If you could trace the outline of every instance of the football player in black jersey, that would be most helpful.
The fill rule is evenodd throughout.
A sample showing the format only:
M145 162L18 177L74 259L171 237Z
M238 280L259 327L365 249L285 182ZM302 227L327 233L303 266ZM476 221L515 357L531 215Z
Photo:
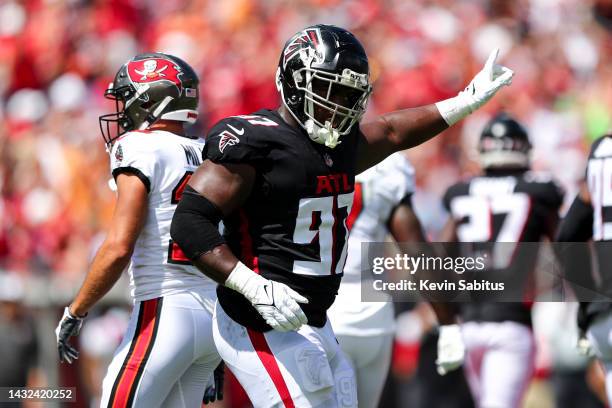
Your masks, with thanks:
M601 280L597 288L589 283L583 283L585 276L567 276L575 285L578 281L583 288L595 289L592 293L597 293L602 297L589 302L581 302L578 315L578 327L582 333L577 346L583 354L589 354L592 350L602 363L606 372L606 389L608 401L612 401L612 327L612 275L608 272L611 263L612 249L612 133L601 137L593 142L587 163L586 178L560 226L556 241L563 242L581 242L593 239L599 274ZM585 265L574 271L582 275L588 275L588 269Z
M172 237L196 266L219 283L214 340L220 352L256 407L281 406L356 406L354 374L341 353L325 314L337 293L346 256L347 231L346 220L352 205L355 175L377 163L394 152L423 143L484 104L502 87L510 84L513 71L495 64L497 50L491 54L484 68L458 96L436 104L384 114L367 123L359 123L371 92L368 59L363 47L353 34L341 28L328 25L313 25L292 36L282 50L275 80L283 102L278 110L260 110L250 115L225 118L217 123L208 134L203 163L190 180L173 219ZM225 228L224 238L218 234L217 225L222 218Z
M472 242L480 245L509 251L492 252L495 262L495 270L511 274L512 280L517 283L515 290L529 281L528 277L535 265L534 246L527 248L515 248L515 242L538 242L545 238L553 239L558 221L558 211L563 199L562 190L549 178L529 172L529 154L531 147L526 130L509 115L500 112L486 126L479 140L479 155L484 174L451 186L443 197L444 205L451 215L445 229L444 241ZM486 407L519 407L533 371L535 346L531 328L530 304L523 303L483 301L474 301L461 305L462 331L466 352L466 369L468 381L477 406ZM500 258L500 252L512 253L512 257Z

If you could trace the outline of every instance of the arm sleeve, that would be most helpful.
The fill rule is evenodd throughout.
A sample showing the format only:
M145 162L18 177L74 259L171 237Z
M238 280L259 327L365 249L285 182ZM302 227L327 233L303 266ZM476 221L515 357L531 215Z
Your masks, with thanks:
M128 173L136 175L143 183L150 194L155 176L158 162L155 150L151 143L147 143L147 137L152 137L144 133L129 133L114 144L111 151L111 172L115 180L119 174Z
M191 187L187 186L184 191L181 199L175 211L172 222L170 231L172 239L176 242L189 259L194 260L218 246L225 243L225 241L219 232L219 223L222 217L222 212L217 206L201 195Z

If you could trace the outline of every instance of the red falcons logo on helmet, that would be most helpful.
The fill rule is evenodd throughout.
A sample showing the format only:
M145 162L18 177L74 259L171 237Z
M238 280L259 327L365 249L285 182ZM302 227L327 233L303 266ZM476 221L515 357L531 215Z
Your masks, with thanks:
M180 92L182 90L182 83L179 77L182 75L180 68L171 61L163 58L152 58L138 61L131 61L128 63L127 70L131 81L138 84L155 82L160 81L168 81L176 85Z
M240 139L239 138L228 131L223 131L220 135L221 137L219 141L219 149L221 153L223 153L226 147L235 145L239 143Z
M298 54L300 50L306 47L316 48L321 42L321 36L320 32L318 28L314 29L307 29L298 33L286 47L283 53L283 68L285 68L288 62Z

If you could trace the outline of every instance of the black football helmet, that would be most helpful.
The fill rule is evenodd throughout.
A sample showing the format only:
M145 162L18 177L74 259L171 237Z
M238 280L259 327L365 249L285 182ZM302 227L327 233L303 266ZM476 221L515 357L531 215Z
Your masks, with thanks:
M497 168L506 168L527 169L530 165L530 153L532 146L529 140L528 135L524 127L509 115L503 112L498 114L488 122L481 135L478 146L482 168L486 169Z
M339 137L348 134L355 123L359 121L365 111L367 102L372 89L369 78L369 63L364 48L354 35L348 31L335 26L318 24L308 27L297 33L286 42L281 54L276 76L276 86L281 95L283 103L295 119L307 132L312 140L332 148L339 143Z
M105 97L116 101L116 112L100 116L99 121L102 135L107 145L111 144L114 139L131 130L145 129L159 119L179 121L190 123L194 123L198 117L199 87L199 78L191 66L181 59L171 55L160 53L146 53L137 55L122 66L117 73L114 80L109 86L105 93ZM113 123L116 127L113 132Z

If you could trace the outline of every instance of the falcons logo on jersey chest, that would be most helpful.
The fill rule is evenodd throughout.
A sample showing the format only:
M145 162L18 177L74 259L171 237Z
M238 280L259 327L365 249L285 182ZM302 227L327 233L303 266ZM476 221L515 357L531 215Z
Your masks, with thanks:
M219 149L222 154L228 146L232 146L237 144L241 141L240 140L239 138L228 131L224 131L219 135L221 136L219 142Z

